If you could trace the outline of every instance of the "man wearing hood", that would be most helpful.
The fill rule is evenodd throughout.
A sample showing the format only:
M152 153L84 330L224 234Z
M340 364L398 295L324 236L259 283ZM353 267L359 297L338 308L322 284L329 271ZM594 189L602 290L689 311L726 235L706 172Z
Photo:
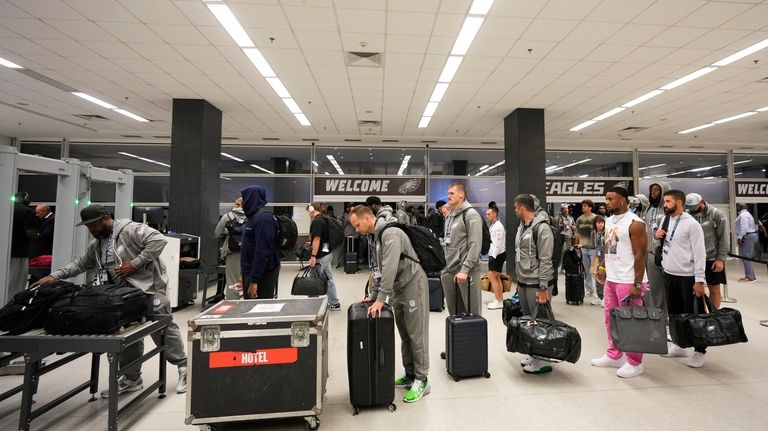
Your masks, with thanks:
M663 268L656 265L653 253L656 247L655 236L656 232L661 226L662 220L664 216L664 211L663 207L664 203L663 198L664 193L671 189L670 185L665 182L652 183L649 188L648 199L649 203L646 210L642 214L638 214L644 220L648 239L648 256L646 260L646 264L648 284L655 305L666 312L667 308L663 274Z
M142 289L148 296L148 314L164 314L171 315L170 303L165 293L168 279L165 266L159 257L167 242L162 234L146 225L126 219L113 220L108 209L98 205L93 205L80 210L81 221L78 226L85 225L95 239L88 245L84 254L71 263L34 283L32 288L48 284L85 273L87 281L98 285L105 284L131 286ZM179 327L172 319L166 331L166 360L178 367L179 377L176 389L178 394L186 392L187 362L184 344ZM118 380L118 393L140 391L143 387L140 363L126 371ZM125 348L119 359L119 364L121 369L136 361L143 355L144 345L142 340ZM160 335L156 333L151 335L156 344L160 344ZM108 390L100 394L104 399L109 396Z
M427 276L418 262L418 258L409 238L403 230L393 225L397 220L388 212L376 218L370 208L360 205L353 209L350 218L356 230L361 234L372 235L371 248L375 258L371 260L371 269L374 279L370 300L374 302L369 308L369 314L374 318L378 318L385 303L391 304L401 341L402 360L405 371L405 375L395 380L395 386L408 389L403 400L408 403L417 401L430 392L430 386L427 379L429 368L428 341L429 329L429 302Z
M263 299L276 298L280 266L280 256L275 245L279 226L277 221L273 214L266 209L267 202L265 189L258 185L253 185L242 190L244 212L248 220L243 231L241 247L241 267L244 298L249 299L259 298Z
M239 284L238 288L242 289L241 278L240 280L241 268L240 264L241 254L240 250L232 250L229 246L229 234L226 228L227 224L231 221L245 221L246 217L242 207L244 198L240 197L234 203L234 207L221 217L215 228L215 236L224 238L223 244L220 250L220 256L225 260L225 273L226 283L227 287ZM225 298L229 300L235 300L240 299L239 293L228 288L225 292Z
M720 308L721 302L720 284L727 284L725 268L725 262L730 249L730 231L725 214L710 205L698 193L689 193L686 197L685 208L701 226L703 230L706 255L705 278L713 304L716 308Z

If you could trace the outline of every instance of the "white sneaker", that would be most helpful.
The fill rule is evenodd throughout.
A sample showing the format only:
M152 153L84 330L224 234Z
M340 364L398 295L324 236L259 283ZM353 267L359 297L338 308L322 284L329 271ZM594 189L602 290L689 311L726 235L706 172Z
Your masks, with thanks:
M530 364L536 360L533 357L529 356L520 362L521 367L524 367Z
M131 392L138 391L143 389L143 380L140 376L137 380L128 380L125 376L121 376L118 380L118 395L127 392ZM108 389L101 392L101 398L109 398L109 391Z
M186 392L187 388L187 367L178 367L178 371L179 375L178 382L176 388L177 393L181 394Z
M668 358L681 357L686 357L690 356L690 352L686 349L680 347L672 343L671 348L668 349L668 353L660 356Z
M643 373L643 364L641 364L634 366L626 362L622 367L618 369L616 373L618 377L623 378L630 378L638 376Z
M599 298L595 298L591 300L590 304L594 306L601 306L603 305L602 300L599 299Z
M618 368L622 367L625 363L624 357L617 359L612 359L605 354L599 358L591 359L591 365L597 367L609 367Z
M488 309L491 310L501 309L503 306L502 302L498 301L494 299L494 300L488 303L487 306Z
M535 359L530 363L522 368L524 372L530 374L538 374L547 373L552 371L552 366L547 362L537 359Z
M705 354L704 354L700 352L694 352L692 356L690 358L687 363L688 366L694 368L700 368L704 366L705 362Z

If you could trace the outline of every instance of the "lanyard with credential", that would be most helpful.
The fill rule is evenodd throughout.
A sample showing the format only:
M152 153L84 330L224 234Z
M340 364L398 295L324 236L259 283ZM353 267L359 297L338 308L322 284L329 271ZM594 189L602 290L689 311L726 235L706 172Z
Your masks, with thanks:
M674 237L677 227L682 216L679 216L675 222L670 236L669 239L665 239L665 245L667 246L671 245L671 243ZM668 249L666 246L664 249L664 253L668 253Z

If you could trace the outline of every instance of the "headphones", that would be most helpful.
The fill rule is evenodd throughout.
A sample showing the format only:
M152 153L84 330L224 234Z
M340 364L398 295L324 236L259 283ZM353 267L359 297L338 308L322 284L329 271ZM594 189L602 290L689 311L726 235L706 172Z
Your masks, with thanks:
M316 211L315 208L311 205L310 204L307 208L307 211L311 213L311 212L315 212Z

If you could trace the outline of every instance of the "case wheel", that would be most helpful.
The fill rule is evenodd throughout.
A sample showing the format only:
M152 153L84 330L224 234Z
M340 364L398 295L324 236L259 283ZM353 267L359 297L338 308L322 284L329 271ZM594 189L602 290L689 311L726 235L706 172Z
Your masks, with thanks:
M397 406L393 403L388 406L388 410L391 412L395 412L397 410Z
M491 374L490 373L486 371L487 372L484 372L483 376L486 378L490 378L491 376Z
M320 426L320 419L316 417L306 417L305 419L307 423L306 424L306 429L311 430L311 431L318 430Z
M353 416L355 416L359 415L360 411L359 407L353 407Z
M445 360L446 358L446 352L441 352L440 356L441 358L441 359Z
M461 377L457 376L453 376L453 378L455 382L459 382L461 379Z

